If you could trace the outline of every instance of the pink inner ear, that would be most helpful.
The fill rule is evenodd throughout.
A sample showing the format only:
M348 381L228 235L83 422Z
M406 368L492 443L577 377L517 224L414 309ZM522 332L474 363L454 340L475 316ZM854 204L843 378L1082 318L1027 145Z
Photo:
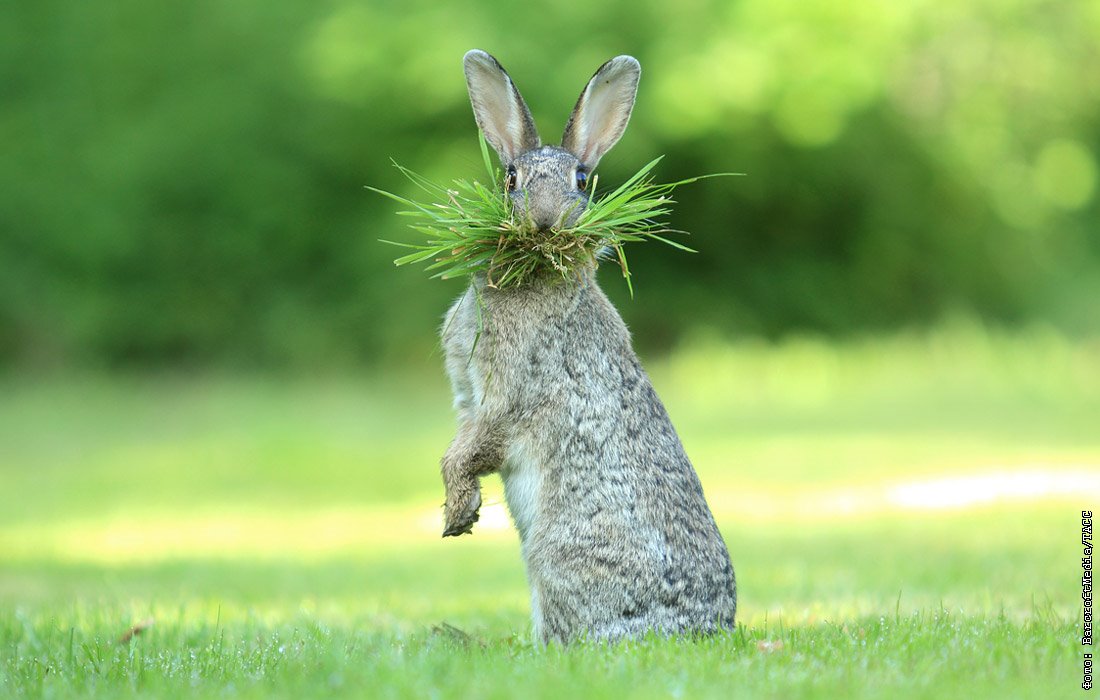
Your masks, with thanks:
M465 63L467 82L471 101L477 122L486 138L506 163L523 152L537 146L537 135L528 133L525 107L507 74L487 55L467 55Z
M638 83L639 72L637 62L632 59L621 57L611 61L590 81L580 99L575 114L562 144L574 153L588 168L594 168L599 159L620 139L625 130L631 114Z
M595 90L584 110L580 124L580 142L584 144L585 153L582 158L583 163L600 157L618 140L625 129L625 123L629 115L628 96L621 90L608 88Z

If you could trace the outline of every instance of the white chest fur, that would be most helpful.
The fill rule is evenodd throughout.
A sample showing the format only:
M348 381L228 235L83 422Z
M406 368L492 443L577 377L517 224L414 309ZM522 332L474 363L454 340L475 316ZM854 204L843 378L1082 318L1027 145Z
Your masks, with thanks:
M522 542L526 542L528 536L536 521L540 507L540 494L542 478L539 464L524 440L515 440L508 452L501 473L505 497L509 510Z

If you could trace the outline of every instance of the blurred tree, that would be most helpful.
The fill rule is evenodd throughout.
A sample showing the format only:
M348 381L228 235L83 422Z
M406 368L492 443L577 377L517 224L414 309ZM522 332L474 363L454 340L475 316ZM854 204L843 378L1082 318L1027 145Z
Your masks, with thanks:
M606 282L644 346L661 347L701 324L729 333L839 332L927 321L960 310L1003 321L1044 318L1081 333L1100 330L1100 213L1097 153L1100 146L1100 4L986 0L962 5L936 0L836 3L826 0L558 3L538 11L509 2L462 6L423 2L197 2L78 4L49 1L4 4L0 16L0 360L10 363L231 363L291 366L377 361L431 348L433 322L462 285L438 283L389 265L396 252L376 241L401 235L391 204L361 189L367 183L390 189L407 186L389 164L390 157L436 179L481 176L479 153L458 61L466 48L485 47L504 61L531 104L548 142L556 139L583 80L607 57L625 51L640 57L645 73L633 125L601 167L603 182L614 183L659 152L663 179L734 169L749 176L684 187L673 224L693 232L694 257L652 245L632 250L639 302L630 303L611 269Z

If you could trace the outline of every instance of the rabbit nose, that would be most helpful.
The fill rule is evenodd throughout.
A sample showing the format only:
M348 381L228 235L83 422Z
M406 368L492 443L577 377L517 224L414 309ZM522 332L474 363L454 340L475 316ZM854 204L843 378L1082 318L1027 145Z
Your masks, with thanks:
M531 221L539 231L546 231L558 225L562 214L553 207L541 206L535 206L530 209L529 214Z
M540 232L544 232L553 228L558 222L558 218L556 217L551 218L544 216L538 216L534 218L534 220L536 226Z

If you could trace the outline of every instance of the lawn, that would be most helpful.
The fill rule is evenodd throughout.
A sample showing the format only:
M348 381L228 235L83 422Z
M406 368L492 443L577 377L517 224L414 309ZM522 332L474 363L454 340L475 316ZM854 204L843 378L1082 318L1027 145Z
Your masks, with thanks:
M1004 334L961 322L930 332L830 343L806 338L774 345L695 338L667 359L646 363L703 481L738 571L738 632L702 640L645 640L613 647L539 648L530 642L523 568L495 478L489 478L483 519L471 537L441 541L437 461L452 431L449 399L440 368L372 375L284 378L232 375L10 377L0 380L0 696L75 697L732 697L1069 697L1081 692L1079 511L1100 507L1100 345L1039 329Z

